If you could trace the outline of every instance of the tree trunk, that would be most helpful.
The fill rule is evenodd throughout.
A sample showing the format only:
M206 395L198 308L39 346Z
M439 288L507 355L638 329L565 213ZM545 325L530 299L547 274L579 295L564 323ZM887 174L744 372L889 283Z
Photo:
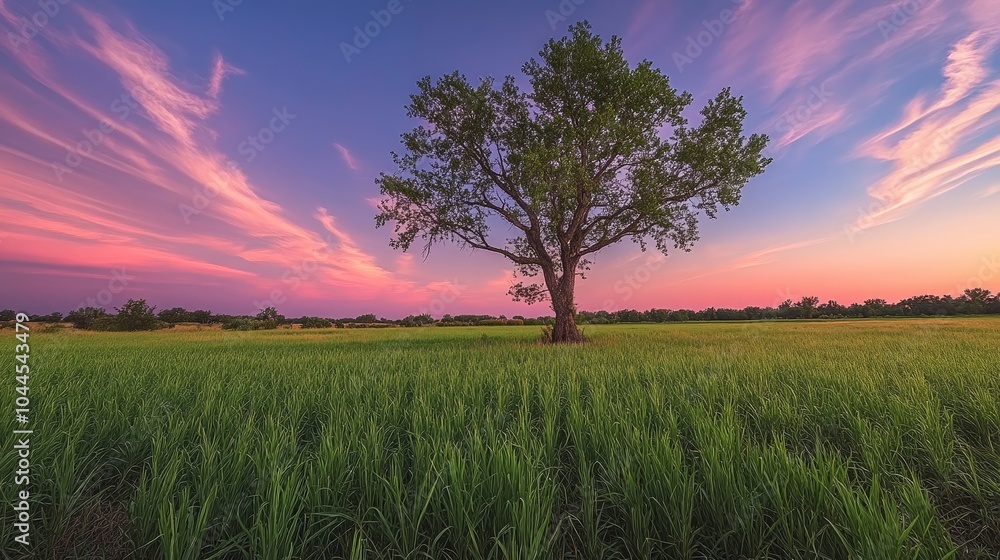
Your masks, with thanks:
M552 342L557 344L564 343L582 343L584 339L575 322L575 310L573 283L571 279L570 282L559 282L557 289L549 290L555 315L555 324L552 330Z

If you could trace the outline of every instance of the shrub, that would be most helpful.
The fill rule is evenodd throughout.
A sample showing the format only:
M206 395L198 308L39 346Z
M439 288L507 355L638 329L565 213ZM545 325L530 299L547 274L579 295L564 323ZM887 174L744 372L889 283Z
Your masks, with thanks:
M150 307L144 299L129 299L124 306L120 308L116 308L117 313L114 317L114 322L117 330L130 332L158 330L167 326L165 322L159 320L155 314L155 307Z
M334 324L329 320L317 317L305 317L301 323L302 329L315 328L331 328Z
M197 310L190 313L190 320L197 323L202 324L210 324L212 321L212 315L211 311L205 310Z
M255 319L259 321L282 323L286 320L285 316L278 313L274 307L268 307L263 309L256 315Z
M173 308L160 311L157 316L161 320L173 324L189 322L193 321L192 314L180 306Z
M66 321L71 323L75 328L82 329L91 329L94 321L99 318L108 316L106 312L103 308L87 307L82 307L69 313L65 318Z
M225 330L252 331L277 329L280 323L275 320L261 320L253 318L242 317L232 319L222 324L222 328Z
M60 323L63 319L62 313L55 312L47 315L31 315L28 319L32 322L45 323Z
M94 319L91 323L89 329L94 331L109 332L122 330L117 323L114 316L104 315Z

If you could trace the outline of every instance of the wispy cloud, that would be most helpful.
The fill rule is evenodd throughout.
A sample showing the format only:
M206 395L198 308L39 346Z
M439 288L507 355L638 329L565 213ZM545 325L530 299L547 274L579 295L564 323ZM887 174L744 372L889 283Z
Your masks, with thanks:
M922 91L903 99L900 117L890 125L865 133L853 155L890 162L892 169L867 189L876 202L851 230L856 231L898 219L914 206L955 188L997 165L996 143L1000 89L994 58L1000 38L1000 7L991 0L925 0L915 4L883 3L876 5L858 0L835 0L828 3L803 2L773 3L745 13L745 25L736 26L727 37L720 65L728 78L757 86L772 97L772 121L767 131L772 137L772 149L781 150L808 139L813 144L838 133L856 129L862 122L879 122L886 109L898 111L901 83L914 72L933 69L936 60L945 60L937 69L944 80L935 92ZM819 83L831 90L829 97L815 95ZM890 67L902 69L889 75L874 69ZM928 48L938 50L939 56L928 56Z
M869 188L869 194L879 202L870 214L859 219L856 229L871 227L895 218L915 206L964 184L981 173L1000 164L1000 81L987 62L1000 43L1000 36L992 31L976 30L959 40L952 49L942 70L944 82L935 96L917 98L909 104L900 120L861 144L857 155L876 158L892 163L893 169Z
M624 34L623 47L629 51L643 52L661 41L663 36L669 34L675 27L681 8L680 3L663 2L659 0L642 0L634 10L631 20Z
M861 0L835 0L827 3L795 2L759 4L744 16L745 24L737 26L725 37L726 42L718 60L722 77L760 89L770 101L772 147L779 150L806 139L812 144L848 129L859 121L866 110L882 101L887 91L903 77L905 73L873 73L872 68L888 65L903 52L931 36L940 36L955 30L953 11L940 0L926 0L903 21L892 18L900 6L889 3L874 6ZM821 86L834 92L817 104L815 90ZM891 33L884 33L886 22L896 30Z
M281 270L329 253L314 276L319 285L356 289L358 297L371 297L395 285L391 273L381 268L342 229L332 228L333 214L323 209L318 230L301 225L275 201L264 199L244 171L229 168L227 155L214 143L216 135L205 122L220 110L218 99L226 76L243 73L216 55L206 90L178 73L165 53L120 16L100 15L78 6L74 31L34 39L45 44L36 57L16 57L25 77L0 76L0 118L8 132L0 143L0 205L13 209L8 218L19 225L23 243L5 245L3 259L71 266L102 266L126 262L155 271L165 267L180 275L187 274L204 278L230 275L256 286L280 279ZM69 84L52 53L59 53L62 60L90 68L95 76L108 71L118 80L119 94L101 103L87 98ZM177 208L210 191L212 196L199 221L185 226ZM80 160L61 180L53 171L55 162L61 165L68 156ZM321 232L325 229L336 241L331 248ZM14 246L35 248L14 255Z
M344 162L352 171L356 171L360 170L361 166L359 162L347 147L339 143L334 143L335 148L337 149Z
M213 65L212 72L209 83L208 94L212 99L218 99L221 93L223 80L229 75L244 75L245 71L229 64L225 62L220 54L216 54Z
M737 259L729 266L719 272L736 270L768 264L777 260L777 256L784 253L818 245L834 240L834 236L826 236L803 241L782 244L755 251Z

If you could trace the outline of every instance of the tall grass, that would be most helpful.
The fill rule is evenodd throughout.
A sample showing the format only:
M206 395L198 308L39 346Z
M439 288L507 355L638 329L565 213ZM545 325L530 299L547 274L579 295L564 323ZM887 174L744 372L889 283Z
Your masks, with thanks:
M814 323L636 325L587 328L591 343L573 348L537 345L537 328L488 328L288 331L248 333L212 331L127 334L64 332L32 336L32 437L33 556L50 557L211 558L1000 558L1000 318ZM11 522L1 528L5 556L17 557ZM6 520L13 502L12 477L3 476ZM13 455L4 453L0 473L14 473Z

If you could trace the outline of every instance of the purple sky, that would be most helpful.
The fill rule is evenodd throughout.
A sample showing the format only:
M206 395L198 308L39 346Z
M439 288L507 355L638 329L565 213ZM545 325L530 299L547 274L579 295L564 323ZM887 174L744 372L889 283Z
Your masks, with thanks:
M394 171L388 152L399 147L399 134L414 126L403 110L420 77L460 71L469 77L512 75L552 37L584 18L605 38L618 34L632 63L648 58L700 104L728 85L745 98L749 131L769 133L774 164L746 187L740 207L702 225L702 238L692 251L660 260L629 243L602 252L577 293L581 309L768 305L809 294L846 303L872 297L894 299L922 293L957 294L969 287L1000 288L1000 2L993 0L850 1L735 1L419 2L292 3L219 1L135 3L70 2L46 15L36 2L0 1L0 306L36 312L67 311L92 301L109 308L139 296L162 308L180 306L243 314L274 303L285 315L347 316L370 312L395 318L418 312L548 314L546 304L529 307L508 301L512 266L496 255L438 246L427 259L388 248L389 231L374 229L377 173Z

